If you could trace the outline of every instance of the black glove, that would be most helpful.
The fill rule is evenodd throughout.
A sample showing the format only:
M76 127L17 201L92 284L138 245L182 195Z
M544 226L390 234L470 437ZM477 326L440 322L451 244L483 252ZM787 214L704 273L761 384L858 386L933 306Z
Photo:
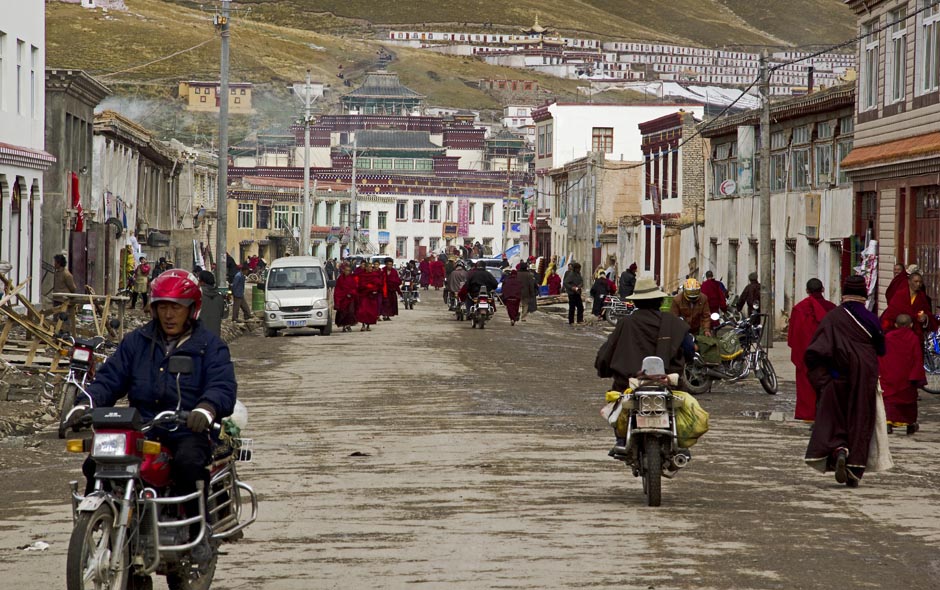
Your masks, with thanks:
M211 425L214 419L215 411L212 405L208 403L200 403L195 409L191 411L187 419L186 427L194 433L201 433L206 431Z

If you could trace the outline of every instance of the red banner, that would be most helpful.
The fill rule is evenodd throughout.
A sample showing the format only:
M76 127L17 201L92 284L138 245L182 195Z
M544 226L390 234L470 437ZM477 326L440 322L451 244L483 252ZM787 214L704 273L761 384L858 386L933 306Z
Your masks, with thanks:
M74 172L71 173L72 197L72 208L76 210L76 222L73 231L79 232L83 232L84 228L84 218L83 209L80 201L79 182L79 176Z
M470 222L469 217L469 197L460 197L458 200L458 230L457 232L459 237L466 237L470 236L469 227Z

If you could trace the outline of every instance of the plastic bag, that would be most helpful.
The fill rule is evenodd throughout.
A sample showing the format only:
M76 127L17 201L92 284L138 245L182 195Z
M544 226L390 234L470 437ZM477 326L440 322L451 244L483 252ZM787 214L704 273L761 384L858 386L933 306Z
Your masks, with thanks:
M701 436L705 434L709 429L708 421L709 415L692 395L679 391L673 391L673 396L682 399L683 403L677 405L676 412L676 428L679 446L683 448L689 448L695 444Z

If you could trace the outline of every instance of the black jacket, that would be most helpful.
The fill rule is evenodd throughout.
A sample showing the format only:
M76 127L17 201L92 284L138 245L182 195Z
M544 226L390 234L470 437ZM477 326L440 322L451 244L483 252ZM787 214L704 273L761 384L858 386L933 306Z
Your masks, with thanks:
M221 336L221 325L224 314L224 310L225 304L223 296L213 287L204 286L201 287L202 293L202 305L199 318L204 327L211 332L218 336Z
M486 270L480 269L474 269L469 275L466 284L469 295L474 298L478 296L481 289L484 285L492 295L498 287L498 281L491 273Z
M622 297L626 297L632 295L634 291L636 282L636 274L628 269L621 274L619 279L618 294Z

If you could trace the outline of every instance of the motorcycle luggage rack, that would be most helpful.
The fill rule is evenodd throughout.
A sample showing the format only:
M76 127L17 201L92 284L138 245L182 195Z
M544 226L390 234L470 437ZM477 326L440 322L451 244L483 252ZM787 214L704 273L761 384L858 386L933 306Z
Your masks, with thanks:
M210 484L209 503L209 520L213 528L212 539L226 539L245 528L256 520L258 511L258 502L254 490L248 485L238 480L231 464L214 475ZM241 521L243 510L241 491L246 491L249 495L251 506L251 511L247 520Z
M253 456L253 438L232 438L232 444L235 454L235 460L239 462L248 463L252 462Z

